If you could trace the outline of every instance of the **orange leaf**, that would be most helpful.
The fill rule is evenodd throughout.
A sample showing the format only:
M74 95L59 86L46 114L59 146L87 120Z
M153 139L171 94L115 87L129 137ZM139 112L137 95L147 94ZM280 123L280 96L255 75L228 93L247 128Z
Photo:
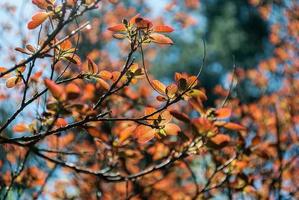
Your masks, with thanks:
M160 44L167 44L171 45L174 44L172 40L169 38L161 34L157 33L153 33L151 34L150 35L151 40L152 38L152 42Z
M227 118L231 116L231 109L229 108L220 108L216 110L215 113L217 118Z
M174 98L176 94L176 93L178 90L178 88L176 84L172 84L168 86L167 85L166 92L167 96L170 98Z
M49 90L53 96L55 98L59 100L62 100L63 98L64 90L62 86L60 86L53 81L49 79L45 79L44 82L45 85Z
M16 132L25 132L29 130L29 127L26 125L22 123L20 124L18 124L13 127L13 131Z
M32 16L32 20L27 24L27 28L30 29L34 29L40 25L49 17L50 13L44 12L40 12L36 13L36 14Z
M135 24L135 20L138 18L140 18L140 14L138 14L136 15L130 19L129 23L130 25Z
M60 127L64 127L68 125L66 124L68 124L66 120L62 118L58 118L55 123L55 126Z
M135 20L135 22L138 28L144 29L145 28L151 28L153 25L151 21L147 19L141 17L137 17Z
M143 144L144 144L151 140L155 137L155 133L156 131L150 127L143 125L141 125L137 127L135 131L135 136L137 139L138 143Z
M168 123L172 120L172 116L168 110L164 110L166 111L162 112L161 117L161 122L158 124L163 125L164 125Z
M106 81L100 78L99 77L98 81L101 87L106 90L109 90L110 86Z
M165 94L166 86L164 84L157 80L154 80L151 82L155 90L160 93Z
M80 93L80 88L75 84L73 83L71 83L67 85L66 88L67 98L70 99L74 99L76 98L80 95L81 91Z
M126 28L124 24L118 24L113 26L112 26L108 28L109 31L118 32L122 32L126 31Z
M226 123L222 126L224 127L231 130L240 131L245 131L246 129L247 128L243 126L235 123L229 122Z
M210 139L212 140L212 141L218 145L222 145L221 146L225 143L228 143L230 141L230 137L227 135L222 134L218 134Z
M120 144L124 141L130 136L131 136L133 132L136 128L136 125L131 125L133 126L129 126L124 129L120 132L120 136L118 142L118 144Z
M61 49L65 51L71 49L72 45L70 41L71 40L66 40L62 42L59 46Z
M103 79L106 80L110 80L112 77L112 73L108 71L104 70L103 70L99 72L99 76Z
M15 76L10 78L8 79L7 79L6 83L6 87L9 88L15 87L18 83L20 83L22 79L18 76Z
M166 25L157 25L159 26L155 26L153 29L154 32L167 33L173 32L175 30L171 27Z
M32 0L32 3L39 7L41 9L47 9L48 7L49 6L50 6L54 4L55 0Z
M179 126L175 124L171 123L167 124L166 124L164 128L163 128L167 135L177 135L181 130Z

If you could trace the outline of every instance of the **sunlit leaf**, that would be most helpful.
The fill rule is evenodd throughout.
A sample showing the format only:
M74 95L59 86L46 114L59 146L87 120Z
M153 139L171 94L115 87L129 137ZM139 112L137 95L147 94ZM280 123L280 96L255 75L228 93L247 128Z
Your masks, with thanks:
M124 24L118 24L113 26L112 26L108 28L109 31L118 32L122 32L126 31L126 28Z
M245 131L246 129L247 128L243 126L232 122L228 122L224 124L223 127L224 127L231 130L240 131Z
M13 131L16 132L25 132L29 130L29 129L28 125L21 123L19 124L18 124L13 127Z
M153 29L154 32L167 33L173 32L175 30L171 27L166 25L157 25L159 26L155 26Z
M167 123L169 124L166 124L164 128L163 128L167 135L177 135L181 130L179 126L175 124L171 123Z
M153 80L152 82L151 80L152 86L153 84L154 89L160 93L164 94L166 89L166 86L158 80Z
M136 128L136 125L131 125L133 126L129 126L124 129L120 132L120 136L118 142L118 144L122 144L126 139L132 135L133 135L134 132Z
M150 37L152 41L152 42L160 44L167 44L171 45L174 44L172 40L166 36L162 34L156 33L152 33L151 35L150 33Z
M216 117L219 118L226 118L230 117L231 113L231 109L229 108L220 108L216 110L215 113Z
M106 80L110 80L112 77L112 73L106 70L103 70L99 72L99 76L103 79Z
M155 136L155 130L148 126L142 125L141 125L137 127L135 131L135 136L137 139L138 143L143 144L147 143L148 142L154 138Z
M6 82L6 87L9 88L15 87L17 84L21 83L22 80L21 77L17 76L13 76L15 77L8 78Z
M174 98L175 97L178 90L178 88L176 84L172 84L168 86L167 85L166 92L167 96L170 98Z
M30 29L34 29L43 23L51 14L52 13L43 12L40 12L36 13L36 14L32 16L32 20L27 24L27 28Z

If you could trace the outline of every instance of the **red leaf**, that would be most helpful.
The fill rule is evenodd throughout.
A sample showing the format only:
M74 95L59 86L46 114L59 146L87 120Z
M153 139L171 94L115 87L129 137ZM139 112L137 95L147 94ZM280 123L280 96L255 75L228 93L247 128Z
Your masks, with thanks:
M171 27L166 25L158 25L157 27L156 25L153 29L154 32L163 33L169 33L174 31L175 30Z
M62 86L60 86L53 81L49 79L45 79L44 82L44 83L49 90L53 96L55 98L59 100L62 100L64 95L62 94L64 94L64 90Z
M27 24L27 28L30 29L34 29L40 25L49 17L50 13L44 12L40 12L36 13L36 14L32 16L32 20Z
M67 85L66 88L67 98L70 99L74 99L78 97L79 97L79 96L81 92L80 93L80 89L75 83L71 83Z
M153 40L151 41L159 44L167 44L171 45L174 44L172 40L164 35L162 34L157 33L154 33L150 34L150 36L151 39Z
M240 131L245 131L246 129L247 128L243 126L235 123L229 122L226 123L222 126L224 127L231 130Z
M68 124L66 120L62 118L58 118L55 123L55 126L60 127L64 127L68 125L66 124Z
M29 127L26 125L22 123L20 124L18 124L13 127L13 131L16 132L25 132L29 130Z
M56 1L55 0L32 0L32 3L39 7L41 9L47 9L49 5L50 6L54 4L52 3Z
M231 116L231 109L229 108L220 108L216 110L215 113L217 118L227 118Z
M116 32L122 32L126 31L126 28L124 24L118 24L113 26L112 26L108 28L109 31Z

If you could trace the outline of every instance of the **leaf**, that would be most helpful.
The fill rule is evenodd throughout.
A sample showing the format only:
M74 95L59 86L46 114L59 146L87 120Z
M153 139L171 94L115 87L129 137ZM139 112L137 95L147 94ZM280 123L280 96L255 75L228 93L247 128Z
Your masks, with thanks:
M172 40L164 35L162 34L157 33L154 33L150 34L151 41L155 43L162 44L167 44L172 45L174 44Z
M166 92L167 96L170 98L174 98L176 95L177 90L178 92L178 88L176 84L172 84L168 86L167 85Z
M136 15L130 19L129 23L130 25L135 24L135 20L138 18L140 18L140 14L138 14Z
M101 138L100 135L101 137L101 132L97 129L94 127L90 127L86 128L87 131L92 137Z
M164 84L157 80L154 80L151 82L155 90L159 93L165 94L166 86Z
M55 99L56 98L58 100L62 100L64 95L64 91L63 87L57 84L53 81L49 79L45 79L44 82L45 85L49 90Z
M0 73L6 72L7 70L7 68L3 67L0 66ZM9 73L5 75L4 74L3 78L7 78L11 75Z
M43 23L51 14L52 13L43 12L40 12L36 13L36 14L32 16L32 20L27 24L27 28L30 29L34 29Z
M187 79L187 83L188 87L192 88L193 87L197 85L198 81L196 76L189 76Z
M96 65L92 59L88 58L87 57L88 63L88 68L89 72L93 73L91 74L98 73L98 66Z
M181 121L188 123L190 122L190 119L187 114L174 110L171 110L170 113L172 116Z
M197 89L193 89L191 90L187 93L189 97L190 96L193 97L197 97L203 101L206 101L208 99L206 95L203 91Z
M181 130L179 126L175 124L171 123L167 123L169 124L166 124L164 128L163 128L167 135L177 135Z
M7 79L6 83L6 87L9 88L13 88L14 87L22 81L21 77L17 76L13 76L15 77L10 77L12 78Z
M25 132L29 130L29 129L28 125L21 123L19 124L18 124L13 127L13 131L16 132Z
M72 63L77 65L81 65L81 60L79 56L75 54L71 53L67 54L64 55L64 59L65 59Z
M80 94L81 92L79 87L74 83L71 83L66 86L67 99L75 99L80 96Z
M181 91L186 91L188 87L187 80L184 78L180 78L178 81L178 89Z
M55 3L55 0L32 0L32 3L39 7L41 9L47 9L47 8Z
M166 25L158 25L157 27L156 25L153 29L154 32L163 33L169 33L174 31L175 30L171 27Z
M133 126L129 126L125 128L120 132L120 136L118 142L118 144L122 144L129 136L131 136L136 128L136 125L131 125Z
M125 32L126 30L126 26L123 24L119 24L109 27L108 28L109 31L116 32Z
M70 40L66 40L62 42L59 46L61 49L61 50L66 51L72 48L72 44Z
M159 125L161 125L161 126L166 124L170 122L172 120L172 116L168 110L164 110L166 111L163 111L159 117L160 118L160 122Z
M240 131L245 131L246 129L247 128L243 126L235 123L229 122L228 122L224 124L223 127L231 130Z
M138 28L143 29L148 29L152 27L153 25L151 21L147 19L141 17L137 17L135 20L135 24L136 24Z
M127 36L124 34L120 33L116 33L112 35L115 39L120 39L121 40L126 38Z
M36 52L36 48L29 44L27 46L26 44L26 49L27 49L32 53Z
M68 125L67 121L63 118L58 118L55 123L55 126L60 127L64 127Z
M17 47L16 46L15 50L22 53L29 55L31 54L28 50L23 48Z
M101 87L102 88L106 90L109 90L110 86L106 81L100 78L97 79L97 80L99 83Z
M154 138L155 137L155 133L156 131L150 127L149 126L141 125L137 127L135 131L135 136L137 139L138 143L143 144L147 143L148 142Z
M228 143L230 141L230 137L228 135L222 134L217 134L217 135L211 138L211 139L215 144L220 145L224 143Z
M106 80L110 80L112 77L112 73L108 71L104 70L103 70L99 72L99 76L103 79Z
M39 79L42 75L43 71L39 71L37 72L30 77L31 81L38 82Z
M167 101L167 98L163 96L158 95L156 98L158 101L163 102Z
M216 110L215 113L216 117L219 118L227 118L231 116L231 109L229 108L220 108Z

